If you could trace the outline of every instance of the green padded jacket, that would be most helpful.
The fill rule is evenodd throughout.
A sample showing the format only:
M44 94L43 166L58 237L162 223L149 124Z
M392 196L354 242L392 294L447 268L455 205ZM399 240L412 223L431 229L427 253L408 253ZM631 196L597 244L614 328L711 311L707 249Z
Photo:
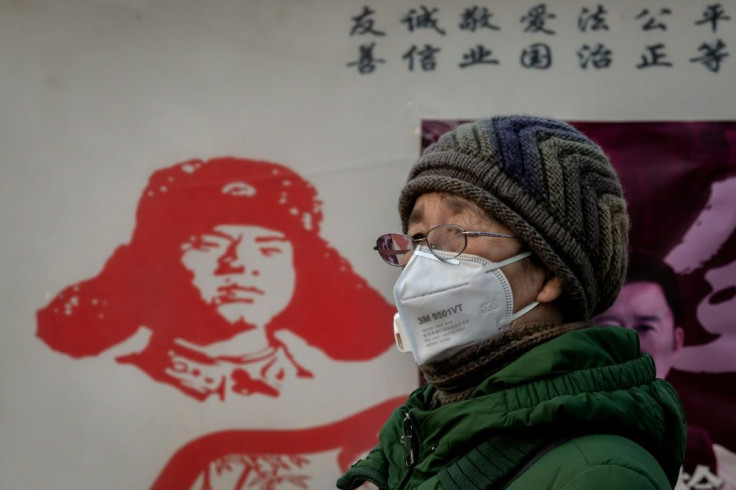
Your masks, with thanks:
M684 453L686 428L682 407L673 387L657 378L651 357L640 354L637 332L617 327L575 329L532 349L484 381L469 399L433 409L428 409L434 387L427 386L414 391L404 405L396 409L379 433L379 444L362 460L353 465L337 482L339 489L355 489L367 481L382 489L485 489L496 488L521 489L662 489L674 487Z

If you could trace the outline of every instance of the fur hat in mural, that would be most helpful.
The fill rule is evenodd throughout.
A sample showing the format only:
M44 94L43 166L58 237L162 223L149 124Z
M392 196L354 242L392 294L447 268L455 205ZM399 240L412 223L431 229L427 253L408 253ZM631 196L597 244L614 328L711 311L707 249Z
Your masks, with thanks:
M597 145L573 127L557 120L526 116L501 116L460 125L427 148L411 171L400 197L399 208L404 232L415 201L421 193L434 191L451 193L473 201L511 229L563 283L563 310L567 321L586 320L608 308L616 298L626 276L629 221L620 182L607 157Z

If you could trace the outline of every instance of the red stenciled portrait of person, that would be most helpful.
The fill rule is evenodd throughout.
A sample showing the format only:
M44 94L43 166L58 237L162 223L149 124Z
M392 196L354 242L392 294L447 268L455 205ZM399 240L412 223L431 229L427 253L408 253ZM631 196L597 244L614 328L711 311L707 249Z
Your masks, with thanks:
M210 403L226 403L231 400L269 399L276 403L292 388L321 376L330 384L330 365L353 364L377 358L394 343L388 328L395 310L319 235L322 212L315 188L290 168L274 163L234 158L187 161L155 172L140 197L131 241L116 248L98 275L67 287L37 313L38 337L54 350L77 359L112 352L117 363L139 369L152 380L175 388L187 398ZM369 450L385 417L402 399L395 394L331 423L297 431L282 431L278 423L262 427L244 427L195 438L196 452L182 447L156 484L169 489L168 482L187 482L187 488L283 488L274 484L281 479L286 488L310 488L310 454L334 450L340 472L360 453ZM345 433L335 432L343 425L351 429ZM214 487L215 472L222 481Z
M226 158L186 162L155 172L139 201L136 227L131 242L116 249L98 276L67 287L38 313L38 336L54 349L74 357L93 356L125 340L142 328L152 331L147 347L141 352L117 358L118 362L134 364L157 381L174 385L187 395L197 398L259 395L277 397L282 385L290 378L307 378L313 375L274 335L279 329L288 329L335 359L371 359L392 344L391 335L377 335L381 326L390 324L394 309L358 275L344 259L318 235L322 213L313 186L286 167L271 163ZM334 328L336 319L351 328Z

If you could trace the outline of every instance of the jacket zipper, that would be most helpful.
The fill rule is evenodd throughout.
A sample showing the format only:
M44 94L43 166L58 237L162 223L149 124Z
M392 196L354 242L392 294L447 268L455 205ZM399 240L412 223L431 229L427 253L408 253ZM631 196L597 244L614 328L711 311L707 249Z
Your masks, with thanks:
M418 456L418 442L414 427L413 422L409 413L405 412L403 420L404 435L401 437L407 452L405 463L407 468L412 468L416 465Z

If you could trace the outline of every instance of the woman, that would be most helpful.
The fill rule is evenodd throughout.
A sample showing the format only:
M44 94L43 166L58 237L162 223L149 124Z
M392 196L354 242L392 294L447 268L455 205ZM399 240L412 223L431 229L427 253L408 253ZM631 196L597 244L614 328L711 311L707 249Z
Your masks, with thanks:
M398 202L404 232L380 236L376 248L387 264L404 267L393 290L398 312L394 324L400 349L410 351L429 384L413 393L390 417L379 434L379 445L338 480L338 488L353 489L368 481L383 489L419 488L610 489L661 489L674 487L683 455L685 436L684 412L672 387L657 378L651 358L640 354L636 333L618 328L592 328L591 318L612 304L624 280L627 261L628 217L618 178L602 150L573 127L552 119L508 115L461 125L428 147L412 169Z

